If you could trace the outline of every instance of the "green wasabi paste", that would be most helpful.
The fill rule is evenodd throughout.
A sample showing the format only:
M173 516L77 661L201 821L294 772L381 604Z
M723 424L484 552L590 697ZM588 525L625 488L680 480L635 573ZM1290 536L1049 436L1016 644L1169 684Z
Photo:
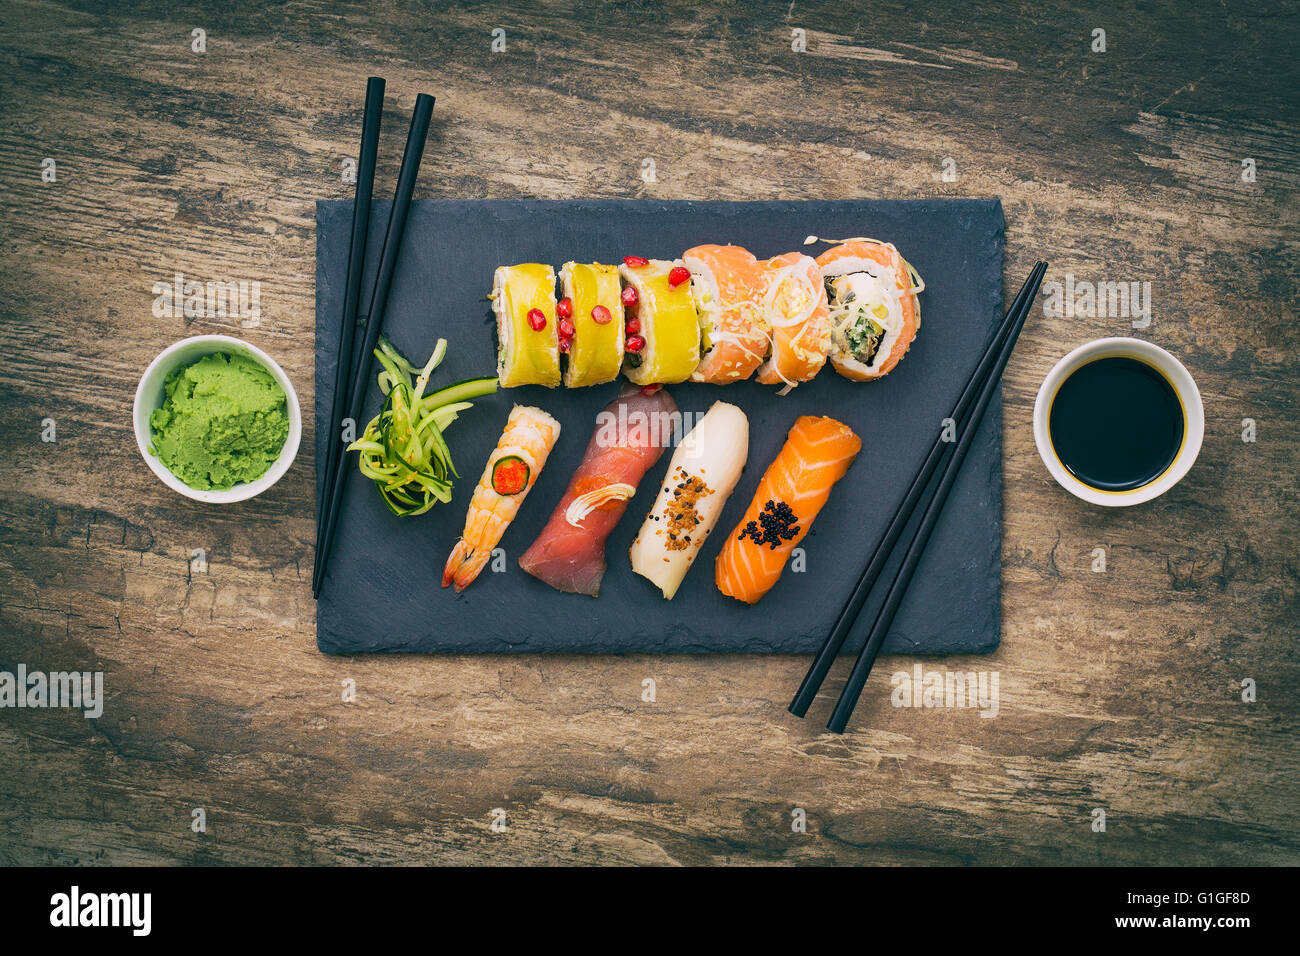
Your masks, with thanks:
M192 489L223 490L260 478L277 459L289 432L286 394L265 367L245 355L215 352L168 374L163 405L151 414L152 450L172 473Z

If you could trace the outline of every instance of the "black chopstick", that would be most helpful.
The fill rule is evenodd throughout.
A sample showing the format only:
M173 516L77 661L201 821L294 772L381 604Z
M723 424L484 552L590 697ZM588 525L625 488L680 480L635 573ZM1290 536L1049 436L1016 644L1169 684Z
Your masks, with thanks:
M1047 266L1045 262L1039 261L1027 281L1029 295L1016 298L1020 310L999 351L994 365L987 373L975 405L965 422L958 424L962 435L946 461L937 486L932 493L920 522L915 531L847 682L826 727L833 732L842 734L854 709L874 663L944 505L990 400L999 387L1002 374L1030 311Z
M364 341L357 358L347 406L348 416L355 422L359 422L372 363L372 355L382 328L387 301L401 246L412 196L427 138L434 101L432 96L421 93L417 97L400 168L398 180L368 312L364 317L365 329ZM315 565L313 573L313 596L318 598L332 548L337 521L349 474L347 455L340 455L335 467L334 479L317 539Z
M327 426L327 454L317 499L317 519L318 535L325 517L325 507L331 496L337 463L343 448L341 415L349 403L349 392L356 357L353 349L370 216L377 151L383 108L385 81L379 77L370 77L367 82L363 121L363 131L359 154L343 309L336 355L334 386Z
M940 433L923 462L849 598L845 603L834 626L821 646L788 709L797 716L804 717L853 627L898 539L914 512L916 504L945 452L951 449L952 443L943 441ZM1021 288L990 341L952 410L951 421L960 422L971 402L979 392L1022 308L1030 294L1030 279Z

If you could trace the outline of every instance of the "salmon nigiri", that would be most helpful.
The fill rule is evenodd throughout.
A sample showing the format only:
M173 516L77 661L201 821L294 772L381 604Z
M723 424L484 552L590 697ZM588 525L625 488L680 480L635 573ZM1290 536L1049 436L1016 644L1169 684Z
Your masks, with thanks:
M581 462L542 532L519 560L520 568L560 591L597 596L606 567L605 542L621 518L643 475L656 464L675 431L680 430L680 416L674 401L665 390L626 385L617 398L597 416L597 425Z
M759 306L761 272L757 260L746 248L733 245L700 245L687 250L682 257L683 264L691 272L691 290L698 310L701 336L701 361L691 376L691 381L724 384L749 378L767 357L770 346L770 335L766 317Z
M767 469L744 516L723 545L714 565L717 588L727 595L753 605L775 585L793 548L804 538L837 481L844 476L861 448L861 439L847 426L828 417L800 416L790 430L786 443Z

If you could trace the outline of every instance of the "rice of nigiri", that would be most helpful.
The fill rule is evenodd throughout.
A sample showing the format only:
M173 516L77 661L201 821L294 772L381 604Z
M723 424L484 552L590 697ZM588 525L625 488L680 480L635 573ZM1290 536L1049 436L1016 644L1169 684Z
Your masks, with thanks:
M748 422L744 412L733 404L717 401L675 450L655 501L629 551L633 570L658 586L667 600L673 598L708 535L713 529L745 466L748 449Z

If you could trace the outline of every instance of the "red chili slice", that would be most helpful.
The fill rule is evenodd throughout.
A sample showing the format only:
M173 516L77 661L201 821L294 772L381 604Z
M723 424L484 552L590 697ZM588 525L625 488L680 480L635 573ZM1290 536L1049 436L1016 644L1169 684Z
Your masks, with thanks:
M491 487L498 495L509 496L521 493L527 486L530 474L530 469L526 462L518 456L510 455L499 458L493 466L491 477Z

